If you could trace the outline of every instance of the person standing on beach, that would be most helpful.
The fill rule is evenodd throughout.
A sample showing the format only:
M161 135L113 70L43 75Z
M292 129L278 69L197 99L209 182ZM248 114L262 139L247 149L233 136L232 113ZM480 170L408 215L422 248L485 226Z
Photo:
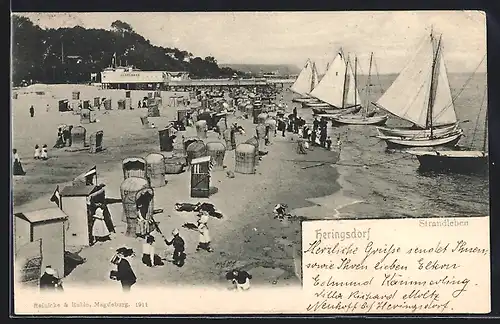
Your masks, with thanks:
M197 225L198 227L197 229L200 234L199 239L199 243L196 249L196 251L200 251L202 249L207 251L208 252L213 252L213 250L210 246L210 237L209 230L207 225L208 221L208 215L204 212L202 212L199 220Z
M339 153L341 152L342 146L342 142L339 134L337 141L337 148Z
M321 127L320 134L320 146L324 148L326 147L327 132L327 128L325 127Z
M117 250L117 254L120 260L117 265L116 280L120 281L124 292L130 292L131 286L135 284L137 280L137 278L132 268L131 267L129 259L133 256L134 253L132 249L127 248L123 247Z
M13 175L26 175L26 173L23 168L20 158L17 152L17 149L13 149L12 154L13 152L13 158L12 156L13 164Z
M331 149L332 141L330 136L329 135L326 141L326 148L329 152Z
M145 243L143 245L143 252L142 261L146 266L151 267L159 266L164 265L164 264L161 259L156 253L155 255L155 249L153 245L155 241L155 237L151 235L147 235Z
M32 105L29 110L30 115L33 119L35 113L35 109L34 109L33 105Z
M108 229L104 220L104 216L102 207L98 206L96 210L94 216L93 214L94 222L92 228L92 235L94 239L95 240L91 243L94 244L97 242L103 242L109 240L110 240L110 233Z
M185 252L185 246L184 248L185 243L181 236L180 238L178 229L173 229L172 234L173 238L169 241L165 241L167 245L173 245L174 249L173 256L173 264L179 266L177 267L181 267L184 265L185 255L184 250Z
M297 109L295 106L293 109L293 113L295 120L297 117Z
M50 111L50 107L48 103L46 106L46 112L49 112Z
M40 159L40 149L38 144L35 145L34 155L34 159L36 160Z
M46 144L45 143L42 147L41 152L41 156L40 156L42 160L47 160L48 158L48 148Z

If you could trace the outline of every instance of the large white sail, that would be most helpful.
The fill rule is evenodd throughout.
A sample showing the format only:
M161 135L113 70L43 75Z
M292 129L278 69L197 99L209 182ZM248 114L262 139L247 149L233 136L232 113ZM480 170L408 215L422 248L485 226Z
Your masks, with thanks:
M292 85L290 89L294 92L300 95L304 96L308 96L307 94L312 91L311 86L311 80L313 76L312 62L308 59L304 67L301 71L293 85Z
M426 125L431 80L432 76L433 48L432 43L429 38L429 41L424 41L417 51L414 57L405 67L393 83L379 99L377 105L399 117L411 122L425 129Z
M314 88L310 94L311 96L316 98L331 105L336 107L341 108L343 103L344 87L345 76L346 70L346 63L340 52L337 55L331 63L328 69L318 85Z
M438 75L437 79L436 92L433 108L433 118L432 122L433 126L441 126L446 125L453 124L457 122L457 118L451 94L450 86L443 55L440 50L438 55L439 55L437 67L439 69L437 75Z

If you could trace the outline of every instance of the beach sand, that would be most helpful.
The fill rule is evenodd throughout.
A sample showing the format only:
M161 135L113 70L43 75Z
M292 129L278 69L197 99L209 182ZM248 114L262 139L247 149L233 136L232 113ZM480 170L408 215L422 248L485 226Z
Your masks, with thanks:
M164 213L154 215L163 233L169 238L172 230L177 227L186 242L186 264L181 269L168 262L163 266L151 269L140 263L142 240L123 236L126 225L121 221L122 207L119 202L109 206L117 231L110 241L84 248L66 247L87 259L86 263L78 266L64 279L66 288L83 284L109 285L119 290L119 283L109 280L110 260L117 248L125 245L134 248L136 255L131 264L138 278L137 285L225 285L225 272L235 268L246 269L253 275L252 285L300 285L295 259L300 258L301 242L300 222L292 220L284 222L274 219L272 211L277 202L287 204L292 214L312 218L335 218L340 208L356 202L341 191L337 180L339 175L335 164L338 154L316 147L306 155L296 154L296 138L289 134L283 139L279 133L272 145L267 147L269 152L258 165L256 175L235 174L235 178L227 178L225 171L212 171L211 185L218 188L218 192L207 199L189 198L189 171L176 175L167 175L167 186L155 189L154 207L163 209ZM49 161L36 162L30 157L35 143L53 145L58 125L62 123L79 124L79 116L55 111L56 105L48 113L38 108L34 119L28 117L29 104L38 104L37 96L24 94L13 101L14 145L19 151L28 175L14 180L14 207L16 212L55 206L48 200L56 185L66 185L76 176L97 164L98 181L106 184L107 198L120 198L119 187L123 179L121 161L128 156L143 156L160 150L157 129L142 129L139 117L147 114L145 109L125 111L111 110L108 115L98 111L98 123L86 125L87 133L100 129L104 131L105 151L100 153L49 151ZM199 233L182 228L182 224L196 221L195 213L176 212L173 205L177 202L193 202L206 201L213 203L225 216L221 219L210 218L209 224L214 252L195 251ZM175 118L176 109L164 102L160 118L150 118L159 129ZM227 122L238 121L248 133L237 137L237 142L243 142L255 133L255 126L248 120L232 117ZM64 96L68 97L76 86L63 85L62 90L52 85L51 94L53 102ZM109 90L100 90L79 86L84 100L93 96L110 97ZM166 247L160 235L153 233L156 238L155 246L158 254L171 256L172 248ZM225 159L226 170L234 170L234 151L227 151ZM290 112L293 107L290 93L286 91L285 96ZM317 161L326 161L323 165L305 169L301 167L315 165ZM217 140L216 135L209 131L209 140Z

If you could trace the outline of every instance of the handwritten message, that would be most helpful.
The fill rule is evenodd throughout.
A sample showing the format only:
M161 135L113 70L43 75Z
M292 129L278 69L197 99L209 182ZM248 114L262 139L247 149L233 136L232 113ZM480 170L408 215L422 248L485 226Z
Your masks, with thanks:
M489 217L472 217L467 218L386 219L370 220L335 220L303 222L302 264L303 282L305 298L305 312L313 313L490 313L490 260L489 237Z

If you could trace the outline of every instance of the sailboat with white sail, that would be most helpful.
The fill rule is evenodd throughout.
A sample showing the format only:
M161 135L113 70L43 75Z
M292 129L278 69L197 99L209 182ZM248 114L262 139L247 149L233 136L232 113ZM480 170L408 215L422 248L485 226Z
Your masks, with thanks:
M441 35L438 41L432 34L426 37L418 49L415 55L384 94L374 104L378 107L383 109L406 121L413 123L413 128L396 128L376 127L379 133L377 137L385 141L389 148L398 147L422 147L451 146L455 145L463 135L463 131L459 128L442 51Z
M363 106L361 110L361 114L345 114L337 116L332 117L332 121L336 124L345 125L383 125L387 121L388 117L386 114L382 115L377 115L378 109L369 112L370 102L369 98L370 94L371 77L371 73L373 58L373 52L370 56L369 71L368 78L365 92L365 96L367 101ZM356 57L354 66L355 66L355 85L357 88L357 59Z
M318 74L315 63L308 59L305 64L294 83L289 89L301 97L294 98L292 101L301 103L306 102L314 102L318 99L313 98L308 95L316 86L319 82Z
M483 134L482 146L481 150L475 150L471 147L474 142L474 136L478 127L477 121L476 124L470 147L468 148L458 148L454 150L430 150L426 151L420 150L407 150L406 152L416 156L420 164L420 170L423 171L448 172L454 173L477 174L482 174L487 173L489 166L487 147L488 126L488 116L486 111ZM486 88L483 100L483 104L486 97ZM478 114L478 119L481 114L482 106Z
M319 103L306 103L307 106L311 108L316 115L334 115L346 113L353 113L358 112L361 108L361 102L358 90L355 84L355 78L352 70L349 66L349 60L344 59L344 55L341 49L331 63L325 74L319 83L308 95L319 100Z

